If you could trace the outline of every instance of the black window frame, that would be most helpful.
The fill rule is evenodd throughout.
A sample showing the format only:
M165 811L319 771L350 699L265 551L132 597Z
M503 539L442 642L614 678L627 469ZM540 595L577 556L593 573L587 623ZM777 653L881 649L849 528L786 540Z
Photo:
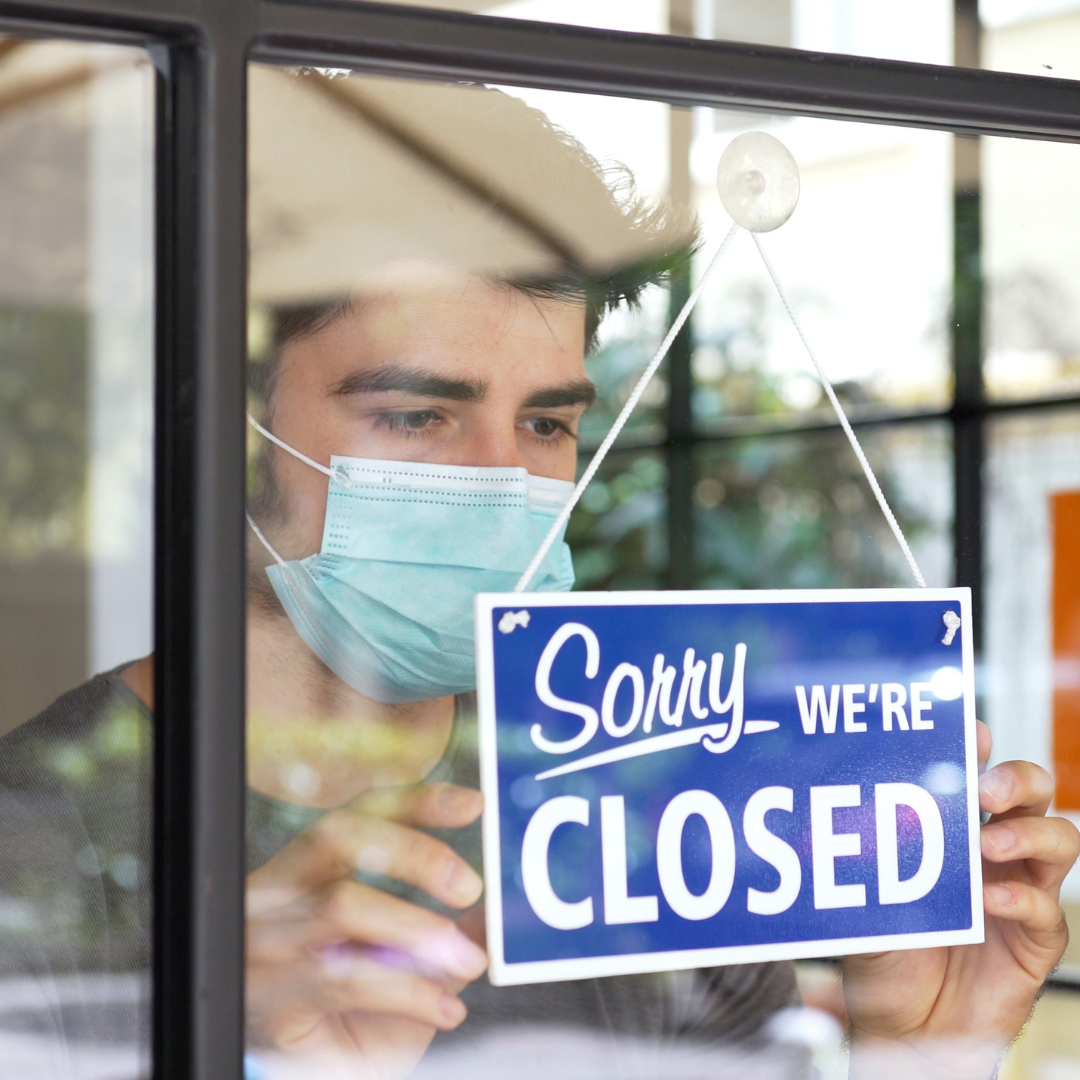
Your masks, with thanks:
M0 0L0 33L28 37L60 37L145 46L155 62L157 95L155 537L155 645L154 1075L161 1080L215 1080L243 1074L244 641L245 155L247 65L250 60L354 68L387 75L500 83L655 100L678 106L712 106L941 129L964 135L1018 136L1080 142L1080 82L659 35L628 34L354 0ZM993 404L984 398L980 374L958 364L955 404L939 414L899 414L861 423L944 418L953 426L959 498L956 524L958 581L981 593L982 435L987 416L1078 403L1078 397ZM669 405L667 450L744 433L735 427L700 434L691 427L687 388ZM974 290L966 342L954 341L954 353L979 355L979 289ZM974 0L957 0L957 19L971 18Z

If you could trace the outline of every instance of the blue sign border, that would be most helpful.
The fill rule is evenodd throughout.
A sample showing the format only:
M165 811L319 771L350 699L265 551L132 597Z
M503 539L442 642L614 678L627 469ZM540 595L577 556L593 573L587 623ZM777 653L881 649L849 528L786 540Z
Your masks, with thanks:
M972 645L970 589L803 590L479 594L475 599L476 649L481 785L485 799L483 838L489 980L497 986L569 980L755 962L978 943L984 941L980 831L975 718L974 658ZM886 601L945 601L960 605L966 788L969 844L971 920L965 929L795 941L739 946L507 963L504 950L502 881L494 659L495 608L508 608L674 605L867 603Z

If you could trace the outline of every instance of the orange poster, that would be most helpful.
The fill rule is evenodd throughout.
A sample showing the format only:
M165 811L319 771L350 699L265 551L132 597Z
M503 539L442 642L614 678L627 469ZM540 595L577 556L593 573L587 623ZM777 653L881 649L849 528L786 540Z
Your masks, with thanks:
M1080 491L1053 493L1051 500L1053 550L1052 584L1053 656L1053 730L1057 809L1080 810Z

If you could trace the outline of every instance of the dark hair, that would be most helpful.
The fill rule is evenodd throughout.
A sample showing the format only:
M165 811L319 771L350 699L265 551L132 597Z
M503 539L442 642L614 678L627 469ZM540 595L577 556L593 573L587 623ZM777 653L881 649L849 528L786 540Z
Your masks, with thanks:
M580 271L567 270L549 276L496 282L531 297L580 303L584 304L586 355L595 349L600 325L604 317L622 304L636 307L644 290L651 284L663 283L676 273L685 272L692 250L689 246L625 267L621 267L602 277L591 277ZM356 312L355 298L345 295L324 301L276 306L271 310L272 328L269 348L264 360L249 364L249 387L269 415L282 353L290 343L318 334L338 320Z

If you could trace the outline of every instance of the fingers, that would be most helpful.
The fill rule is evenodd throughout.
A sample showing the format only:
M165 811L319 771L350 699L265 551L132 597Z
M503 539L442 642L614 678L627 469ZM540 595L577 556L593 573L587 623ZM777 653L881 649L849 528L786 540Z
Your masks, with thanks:
M408 785L392 788L376 789L360 795L349 805L350 809L360 814L421 828L454 828L469 825L479 817L483 806L483 798L479 791L445 783Z
M1028 933L1044 939L1040 944L1047 945L1052 940L1068 936L1064 916L1057 902L1046 890L1022 882L1010 881L988 883L984 885L984 906L986 915L1021 924Z
M335 953L320 958L322 1007L329 1012L359 1011L402 1016L446 1031L458 1026L465 1018L467 1011L460 999L433 980L417 974L388 967L362 954L346 955Z
M977 758L980 771L985 767L989 759L992 749L992 736L990 730L986 724L981 721L976 721L977 745Z
M486 953L461 932L451 920L370 887L349 881L338 883L326 891L323 908L327 930L321 930L324 940L349 941L380 947L412 957L413 966L421 970L443 973L470 981L478 977L487 966ZM388 955L383 959L394 963L394 958Z
M325 815L317 824L293 840L285 849L252 878L252 885L263 890L264 904L272 898L277 903L288 902L292 895L317 888L361 871L379 874L414 885L450 907L467 908L479 899L483 886L481 877L448 845L415 829L390 821L360 815L350 810L338 810Z
M979 781L980 808L992 814L997 818L1044 815L1053 797L1053 782L1049 772L1032 763L1021 761L1010 761L998 765L983 774Z
M403 1018L437 1030L452 1030L465 1018L467 1010L458 997L437 982L418 974L388 967L360 953L347 954L342 949L309 956L287 968L248 967L248 1025L258 1042L267 1042L282 1048L307 1037L326 1017L357 1013Z
M341 945L369 950L385 964L459 980L473 981L486 967L486 953L447 918L376 889L351 881L343 881L321 891L317 896L267 920L248 920L248 955L253 962L283 963L307 953Z
M1004 863L1022 860L1037 864L1028 868L1035 880L1035 884L1043 888L1060 884L1075 862L1080 851L1080 833L1072 823L1062 818L1030 817L1018 817L995 821L982 828L982 851L984 858L993 863Z

